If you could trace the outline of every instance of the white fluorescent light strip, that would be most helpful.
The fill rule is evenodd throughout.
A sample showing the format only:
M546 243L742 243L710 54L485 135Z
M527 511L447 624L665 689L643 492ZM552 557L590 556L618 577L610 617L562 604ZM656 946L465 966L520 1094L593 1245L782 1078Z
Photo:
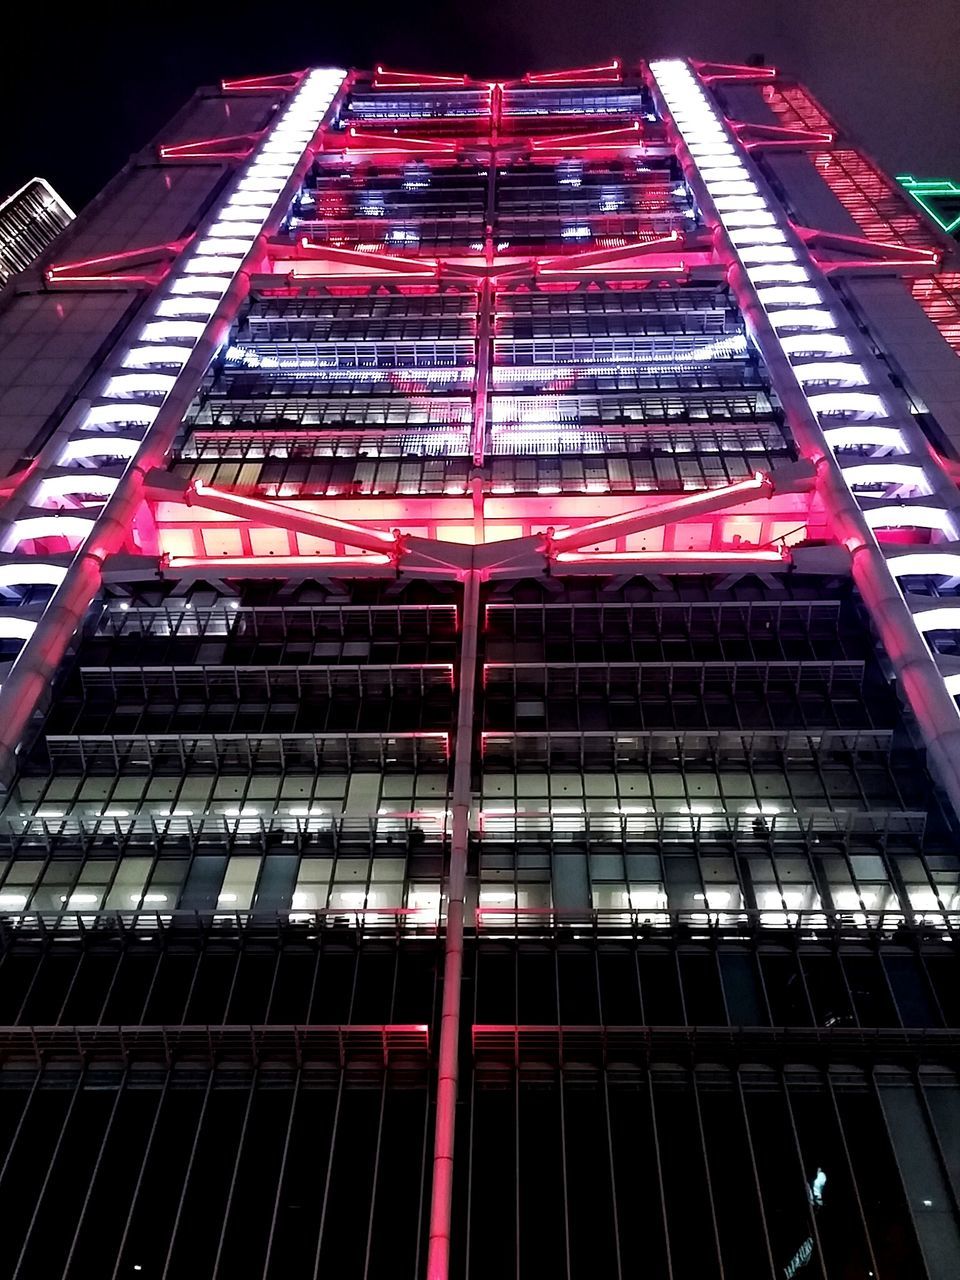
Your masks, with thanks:
M243 169L197 241L178 256L169 275L147 307L146 322L119 357L99 396L104 401L88 408L64 444L56 464L76 470L76 475L38 476L40 501L76 493L109 497L120 479L92 471L83 464L91 457L108 456L130 459L135 455L204 335L224 295L233 283L347 75L342 69L317 69L306 73L251 161ZM7 551L30 539L64 535L86 542L103 507L97 506L80 513L24 516L10 525L4 544ZM29 559L0 567L0 584L29 585L35 580L59 587L68 573ZM0 635L26 639L36 625L0 619ZM99 441L94 433L132 427L135 438L103 436ZM120 370L148 370L152 366L165 366L178 372L124 372Z
M192 353L192 347L188 347L173 345L162 346L152 345L145 345L133 348L126 354L122 361L122 367L127 368L145 368L156 365L176 365L182 367Z
M826 440L834 450L871 447L890 449L903 453L908 451L901 431L895 427L870 424L868 425L848 425L826 429L823 433Z
M888 567L895 577L914 576L931 576L960 577L960 553L952 552L923 551L908 553L891 557L887 561Z
M77 468L65 474L44 477L40 483L39 490L38 505L46 504L52 500L69 496L92 494L98 496L109 496L116 488L119 480L119 476L105 476L93 470L82 468Z
M26 562L0 564L0 587L31 586L36 585L59 586L66 574L66 567L52 564L36 559L32 559Z
M37 625L37 621L10 615L1 615L0 620L0 640L15 639L25 641L32 635Z
M889 414L886 404L879 395L857 392L834 391L808 394L807 401L818 415L832 415L837 414L852 415L858 418L888 418Z
M842 356L852 354L848 340L840 335L827 333L801 333L780 337L779 343L783 351L790 356Z
M76 537L83 541L89 536L96 522L98 511L91 511L89 515L68 514L64 515L52 513L48 516L33 516L23 517L14 521L4 541L3 550L10 551L20 545L23 541L53 536Z
M941 531L952 540L958 535L949 512L943 508L921 505L899 506L870 507L863 512L866 522L871 529L894 528L922 528Z
M710 152L724 143L737 145L714 101L686 61L667 58L649 64L657 85L728 237L787 357L854 355L842 331L841 315L812 283L817 277L817 267L800 242L795 251L790 243L790 229L779 206L763 197L759 183L751 182L745 150L739 160L746 180L731 182L736 158L728 152L722 162ZM810 392L810 388L832 382L844 386L867 386L871 382L867 367L852 360L799 362L792 369L809 406L825 426L835 415L858 423L824 429L824 438L833 450L862 447L912 452L904 434L893 425L877 426L870 420L890 418L888 406L880 396L860 391ZM840 459L844 480L851 488L876 484L905 485L928 495L938 488L928 461L915 465L894 461L857 461ZM923 528L938 531L953 541L958 534L949 509L924 504L862 505L865 522L871 528ZM916 572L955 573L960 557L923 551L893 558L888 563L894 577ZM960 605L913 614L919 630L960 629ZM960 694L960 675L945 680L950 694Z

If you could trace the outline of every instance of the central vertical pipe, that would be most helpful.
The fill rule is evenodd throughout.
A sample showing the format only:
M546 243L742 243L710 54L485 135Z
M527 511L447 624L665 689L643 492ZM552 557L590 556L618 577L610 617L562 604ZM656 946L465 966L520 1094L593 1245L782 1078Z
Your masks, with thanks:
M460 677L454 750L454 770L452 792L452 836L446 896L446 922L441 1019L439 1041L437 1091L427 1275L428 1280L448 1280L451 1232L456 1114L458 1083L461 989L465 909L466 878L472 796L472 768L477 654L478 650L480 573L474 568L465 573L461 622Z

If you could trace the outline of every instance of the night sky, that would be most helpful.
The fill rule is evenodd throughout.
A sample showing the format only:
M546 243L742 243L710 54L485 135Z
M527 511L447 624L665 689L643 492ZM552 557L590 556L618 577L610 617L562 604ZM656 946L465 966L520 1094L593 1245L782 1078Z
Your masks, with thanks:
M122 6L76 5L63 18L41 5L44 26L18 40L9 29L0 86L5 126L0 158L0 196L36 173L46 176L79 209L139 146L147 143L197 86L227 76L275 72L322 64L369 67L377 61L406 69L460 72L490 78L620 56L629 59L679 53L721 61L741 61L758 52L806 82L858 142L891 172L960 178L960 1L952 0L706 0L420 0L398 0L388 9L373 0L305 3L182 5L135 0Z

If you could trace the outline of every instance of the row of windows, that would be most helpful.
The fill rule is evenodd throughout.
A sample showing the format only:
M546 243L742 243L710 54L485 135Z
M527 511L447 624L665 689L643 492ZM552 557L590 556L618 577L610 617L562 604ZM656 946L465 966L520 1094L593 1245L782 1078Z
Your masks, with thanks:
M735 854L703 839L694 853L678 843L660 853L646 852L638 839L625 852L598 834L589 853L571 851L571 841L551 847L532 835L512 845L500 837L491 810L481 828L493 828L474 850L480 877L476 900L484 927L511 929L532 924L538 911L548 925L552 913L599 911L610 928L644 924L666 929L675 917L692 926L735 930L745 924L780 930L800 924L814 933L835 922L861 929L879 924L886 936L906 921L940 922L960 909L960 872L952 855L932 849L922 856L918 841L899 850L865 846L846 854L831 843L825 823L802 853L757 840ZM398 797L377 819L332 824L323 805L286 806L286 832L302 830L312 851L300 854L276 832L266 857L239 843L231 857L222 828L193 858L179 850L156 856L156 838L121 856L96 845L85 858L64 836L54 856L19 856L0 865L0 908L6 913L227 911L238 912L392 911L404 907L428 913L416 923L436 922L442 854L440 841L449 828L446 810L427 807L413 814ZM229 823L242 836L271 825L263 804L247 803L231 809ZM183 808L156 825L174 834L204 826ZM45 817L48 832L67 832L65 820ZM103 841L111 828L128 825L120 817L100 823ZM753 827L771 827L777 819L754 813Z
M304 936L287 947L238 947L222 936L201 945L188 939L162 949L154 947L149 929L144 927L133 946L123 949L106 939L81 951L65 941L44 952L22 931L0 959L0 1023L5 1026L175 1026L238 1025L315 1026L400 1024L423 1025L433 1021L439 952L436 944L407 937L401 947L368 943L357 947L343 931L328 929L313 941Z
M472 1089L467 1146L471 1189L463 1248L472 1276L503 1273L523 1280L548 1274L587 1277L637 1274L718 1280L722 1276L782 1280L809 1268L816 1276L949 1279L960 1271L960 1238L953 1198L958 1187L957 1161L945 1162L960 1114L960 1093L951 1077L941 1090L938 1076L914 1091L906 1074L889 1085L857 1072L691 1070L663 1067L636 1081L622 1081L612 1069L595 1088L570 1072L547 1082L504 1079L502 1087Z
M92 1276L158 1279L164 1275L264 1277L268 1280L327 1273L351 1280L415 1280L421 1249L429 1113L427 1092L420 1089L353 1089L317 1088L308 1067L292 1074L180 1073L124 1077L55 1073L0 1089L0 1189L8 1214L0 1276L28 1280L87 1280Z
M206 458L249 456L250 461L179 461L172 470L182 478L242 493L255 491L269 497L290 498L301 494L358 495L385 493L462 495L467 492L472 469L468 458L415 457L431 450L423 434L390 451L355 439L345 458L335 460L329 457L338 446L317 438L282 454L293 453L291 461L272 459L269 440L262 444L252 439L234 445L228 437L208 442L192 451ZM682 491L724 486L751 477L759 465L773 466L782 459L765 454L714 451L705 457L642 457L650 446L644 440L634 440L634 456L626 457L578 456L557 456L556 441L549 432L542 432L542 448L534 432L500 432L491 438L498 450L515 456L493 458L489 488L494 494L508 484L511 492L621 492ZM610 451L623 451L624 440L610 440ZM530 458L518 455L540 452L548 456ZM399 461L396 454L415 455Z

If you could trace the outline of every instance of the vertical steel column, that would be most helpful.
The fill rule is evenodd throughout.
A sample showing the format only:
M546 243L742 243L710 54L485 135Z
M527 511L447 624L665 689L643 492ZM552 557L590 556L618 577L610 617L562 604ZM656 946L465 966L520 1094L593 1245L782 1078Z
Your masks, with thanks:
M921 431L903 404L899 406L880 365L857 332L845 321L840 300L695 71L683 60L666 60L650 64L655 86L663 101L685 174L730 263L728 279L766 364L800 452L815 464L818 488L838 539L851 553L853 577L920 727L932 769L960 815L960 710L873 529L894 524L941 529L956 538L960 504L955 485L935 461ZM912 507L895 495L876 501L858 498L855 487L867 483L889 486L892 494L913 485L928 501ZM879 449L866 463L858 450L863 446ZM886 456L889 446L899 451L900 460Z
M478 648L480 573L472 568L465 573L461 629L460 682L455 739L452 802L452 835L447 891L447 906L442 1006L440 1031L427 1280L447 1280L449 1269L460 1030L460 1010L467 862L472 794L472 768L476 671Z
M152 293L89 386L85 400L77 401L5 508L0 547L12 554L8 582L13 585L49 580L49 567L18 547L52 535L79 538L75 556L61 576L39 622L22 647L0 692L0 784L9 784L24 733L100 584L103 559L124 544L142 497L146 472L163 461L184 415L249 286L248 272L262 253L264 239L286 211L310 164L316 136L349 79L339 68L305 71L258 147L201 224L194 242L181 251L168 278ZM99 442L103 457L126 460L121 469L89 469L91 442ZM76 509L49 505L67 498L77 499ZM91 494L102 500L96 506L85 505Z

